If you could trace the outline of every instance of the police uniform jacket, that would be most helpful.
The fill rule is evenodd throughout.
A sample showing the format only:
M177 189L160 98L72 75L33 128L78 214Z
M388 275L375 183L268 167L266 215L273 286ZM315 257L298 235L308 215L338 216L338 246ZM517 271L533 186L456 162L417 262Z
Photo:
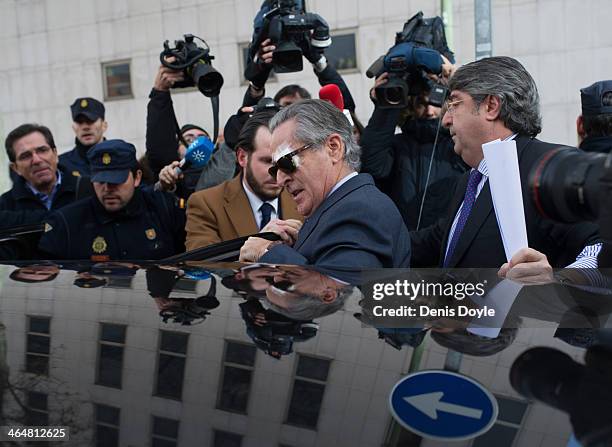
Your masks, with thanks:
M18 175L12 189L0 196L0 228L6 228L19 225L31 224L40 222L48 212L45 206L32 192L28 187L24 178ZM60 168L62 175L62 180L57 192L52 203L51 210L56 210L73 202L77 194L77 178L72 176L64 170Z
M89 162L87 158L87 152L92 146L88 146L82 145L75 137L75 147L69 151L59 155L59 164L64 167L65 171L71 176L91 176Z
M119 260L157 260L184 252L184 238L185 214L183 209L178 208L174 197L169 194L152 190L150 187L136 189L132 199L125 208L116 213L108 213L95 196L74 203L50 215L46 222L46 228L38 248L53 259L90 259L96 261Z

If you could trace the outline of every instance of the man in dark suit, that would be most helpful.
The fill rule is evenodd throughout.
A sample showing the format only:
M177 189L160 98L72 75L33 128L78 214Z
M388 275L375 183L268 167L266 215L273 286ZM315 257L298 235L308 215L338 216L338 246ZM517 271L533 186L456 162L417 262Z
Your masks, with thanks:
M411 235L413 247L413 266L428 267L432 266L455 267L483 267L498 268L507 261L492 201L488 178L488 172L482 149L483 144L497 139L504 140L515 139L517 148L529 246L547 257L549 263L554 267L563 267L576 260L574 267L596 267L596 255L600 248L596 226L589 223L569 225L552 221L541 216L535 208L529 188L528 176L532 168L543 154L558 145L542 142L534 138L541 130L541 118L539 112L539 97L534 80L519 62L509 57L491 57L467 64L456 71L449 83L450 96L447 102L443 123L450 131L454 144L454 150L472 168L459 182L450 206L449 214L435 225ZM511 263L531 262L530 257Z
M410 245L409 234L396 207L390 199L376 188L370 175L357 173L360 163L360 150L352 134L351 125L341 111L329 103L319 100L305 100L285 108L276 114L270 123L272 134L272 147L276 149L270 171L295 200L298 212L306 218L294 244L275 243L254 237L248 239L241 251L241 260L274 263L312 265L331 268L346 267L358 268L409 267Z

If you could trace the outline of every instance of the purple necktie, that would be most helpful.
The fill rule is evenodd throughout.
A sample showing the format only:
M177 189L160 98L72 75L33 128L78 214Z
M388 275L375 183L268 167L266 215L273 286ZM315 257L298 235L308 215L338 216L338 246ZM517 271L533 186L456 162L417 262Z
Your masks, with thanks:
M448 267L449 263L465 225L468 219L476 199L477 187L482 178L482 174L477 170L472 170L469 176L466 192L464 198L463 205L449 245L446 254L443 265L444 268Z

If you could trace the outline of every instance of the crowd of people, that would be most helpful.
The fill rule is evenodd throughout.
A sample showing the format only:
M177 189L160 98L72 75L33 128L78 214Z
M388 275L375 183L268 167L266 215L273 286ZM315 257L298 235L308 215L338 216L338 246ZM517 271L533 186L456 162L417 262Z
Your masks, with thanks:
M185 78L184 72L161 66L156 74L147 107L145 155L138 161L136 148L126 140L110 139L104 104L91 97L77 98L71 106L75 144L74 149L59 155L51 130L42 124L24 123L10 132L5 141L14 186L0 197L3 229L43 223L44 232L33 246L3 246L4 259L155 260L249 235L240 252L240 261L279 264L315 265L321 268L498 267L502 275L550 275L552 267L596 267L601 242L595 222L564 224L540 216L528 191L528 175L539 158L556 145L537 140L541 127L539 96L534 79L516 59L500 56L486 58L457 67L442 53L426 75L449 89L442 108L429 102L430 90L414 94L404 108L381 107L376 88L390 81L388 73L377 75L370 96L375 108L365 128L355 116L356 105L346 84L320 48L310 47L303 51L321 85L337 85L346 111L322 99L312 99L310 93L298 85L285 86L272 98L266 98L265 85L271 70L275 44L266 38L249 64L250 82L238 112L229 119L209 161L205 166L178 169L190 143L211 135L199 124L176 125L170 89ZM508 261L493 205L482 145L497 139L516 141L529 245ZM581 150L607 152L612 148L612 81L601 81L581 90L582 112L576 122ZM256 237L258 233L276 233L278 240Z

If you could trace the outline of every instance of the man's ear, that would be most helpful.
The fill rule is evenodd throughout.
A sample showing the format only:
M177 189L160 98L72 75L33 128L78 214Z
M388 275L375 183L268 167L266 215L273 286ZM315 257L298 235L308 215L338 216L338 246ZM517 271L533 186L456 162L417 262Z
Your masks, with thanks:
M582 140L587 136L585 131L584 128L584 119L582 115L579 115L576 120L576 125L577 133L581 141Z
M488 95L481 105L483 109L486 119L490 121L494 121L498 119L500 114L502 102L500 98L494 95Z
M236 152L236 156L238 164L242 167L240 168L246 168L248 161L249 153L243 149L241 148L237 148Z
M138 187L140 185L142 178L142 170L138 169L134 178L134 187Z
M17 174L20 175L20 173L17 168L16 163L12 162L10 162L9 165L10 169Z
M107 133L106 132L108 128L108 122L104 120L103 119L103 123L102 125L103 129L103 133Z
M327 148L329 152L330 156L334 162L338 162L343 159L346 148L341 139L340 135L334 133L329 136L327 142Z

